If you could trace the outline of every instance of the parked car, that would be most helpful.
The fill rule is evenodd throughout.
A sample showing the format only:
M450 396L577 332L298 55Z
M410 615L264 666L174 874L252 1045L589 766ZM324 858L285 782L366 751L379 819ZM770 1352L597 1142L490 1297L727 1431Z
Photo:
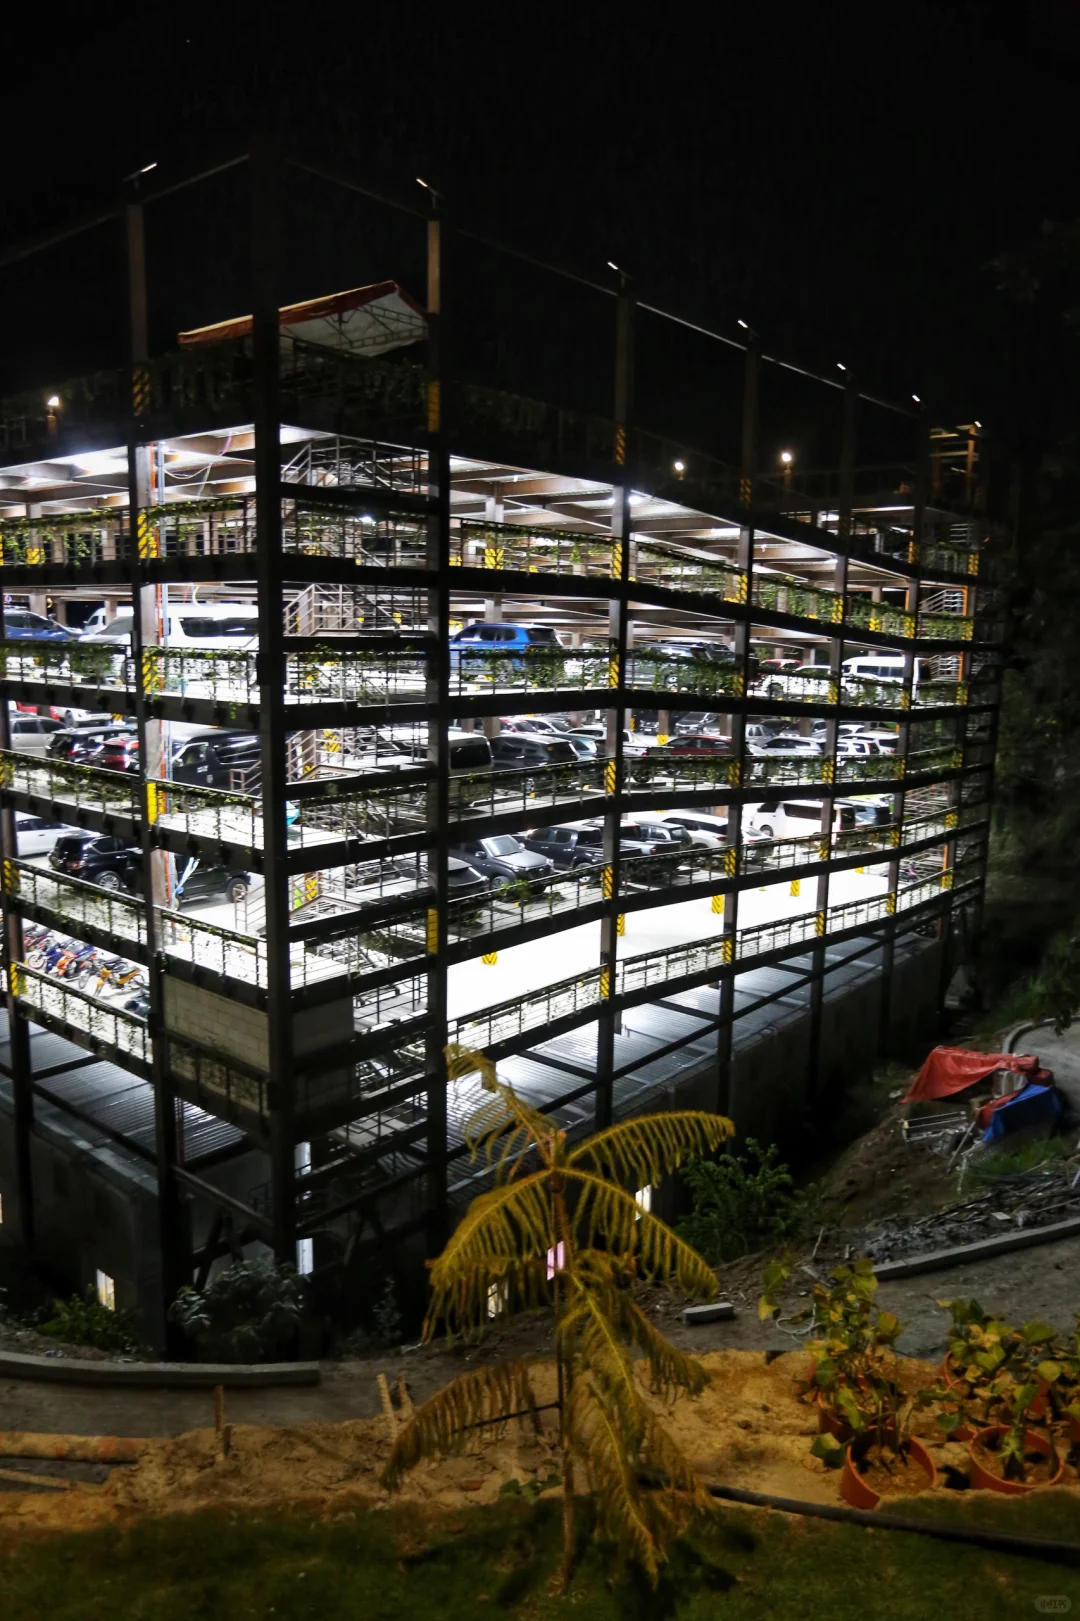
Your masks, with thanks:
M261 759L260 739L256 734L211 730L175 743L170 772L171 781L226 790L238 786L238 778L243 778L259 767Z
M688 851L695 841L689 831L673 823L668 823L660 817L629 816L620 821L620 836L633 842L653 845L660 853L669 853L680 847Z
M607 726L601 723L590 723L574 729L568 736L585 738L597 744L598 752L606 755L607 743ZM624 727L622 736L624 757L629 758L642 756L648 752L650 745L650 738L641 736L636 732Z
M718 730L719 722L719 715L712 712L687 712L680 715L674 720L673 731L675 735L681 735Z
M135 732L131 724L110 722L107 726L78 728L65 728L53 733L48 743L47 754L49 758L72 763L86 763L90 755L95 752L106 739L116 736L135 737Z
M567 733L566 738L580 760L596 760L600 754L600 747L596 740L585 737L578 733Z
M133 860L139 860L139 853L122 839L90 832L66 834L57 840L49 857L50 864L54 870L110 890L117 890L130 887L129 875Z
M76 639L74 634L56 621L37 613L22 609L3 607L3 639L10 642L24 640L67 642Z
M759 675L780 674L791 673L799 667L801 660L794 658L766 658L759 661Z
M233 649L255 649L258 645L258 610L253 603L214 603L178 603L170 608L164 639L170 647L193 647ZM133 627L133 614L130 610L118 614L110 623L83 634L81 640L92 643L113 643L122 648L130 643Z
M629 857L656 854L662 849L671 849L672 845L665 841L654 840L632 833L621 824L619 846L621 855ZM589 843L603 851L604 823L601 818L567 824L573 829L582 833L582 843Z
M647 751L647 758L652 759L661 759L682 756L730 755L732 751L731 737L713 733L690 733L670 738L667 743L650 747Z
M837 739L836 753L838 758L862 757L868 758L882 753L876 741L859 736L846 735Z
M556 868L572 870L581 866L593 866L603 861L603 839L595 837L596 830L567 825L556 825L531 830L521 835L521 841L527 849L548 858Z
M52 736L62 728L60 722L49 717L38 715L19 714L11 716L9 720L11 747L17 751L44 754L48 751Z
M503 834L480 839L464 840L450 852L482 875L506 883L521 879L533 879L549 875L555 868L552 860L527 848L513 835Z
M801 757L820 756L824 753L822 742L818 739L797 734L782 733L752 744L747 751L754 756L773 757Z
M695 843L712 848L726 847L729 842L729 825L726 817L694 811L690 812L679 810L660 813L656 819L663 822L680 826L687 830ZM744 816L741 831L741 837L747 861L753 862L752 846L766 842L764 836L751 826Z
M865 728L851 734L858 738L870 740L876 743L881 754L894 755L897 751L899 744L899 733L894 730Z
M29 812L17 811L14 814L17 854L22 859L49 854L60 837L77 831L51 818Z
M556 716L547 716L534 715L505 718L500 720L501 731L520 732L558 736L566 736L570 730L568 722Z
M469 658L470 653L481 653L514 659L517 667L522 667L522 656L529 651L542 650L558 651L562 646L554 628L516 623L491 623L474 621L463 627L450 642L450 662L452 670L461 670L467 675L472 671L479 675L489 668L487 659Z
M104 769L132 774L139 774L139 740L136 733L121 733L103 738L97 748L87 755L86 763Z
M100 603L88 616L82 627L83 636L105 628L107 623L107 611L105 603ZM132 604L129 600L115 604L115 614L132 614Z
M177 862L177 877L173 892L174 903L180 907L223 900L236 904L246 897L251 885L251 879L248 873L214 864L208 865L194 858L182 866ZM133 877L138 872L135 867ZM137 887L133 882L130 887Z
M744 826L748 825L764 838L794 838L810 836L821 829L823 801L771 798L744 812ZM845 801L835 801L833 808L833 832L849 831L856 826L854 809Z
M502 733L490 740L491 756L496 771L539 769L577 764L579 756L568 737L543 736L539 733Z

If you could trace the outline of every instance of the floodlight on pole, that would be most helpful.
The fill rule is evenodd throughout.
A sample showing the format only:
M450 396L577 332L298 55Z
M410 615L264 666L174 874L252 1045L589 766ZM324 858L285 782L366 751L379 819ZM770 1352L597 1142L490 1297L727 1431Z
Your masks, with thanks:
M743 331L750 331L749 324L745 321L739 318L736 323Z
M792 474L794 459L794 452L789 449L786 449L780 452L780 459L783 469L783 481L786 489L791 488L792 478Z
M837 367L840 371L845 372L847 371L847 367L842 363L837 362Z
M49 410L55 410L59 409L61 405L61 401L59 396L54 394L48 398L46 403Z
M914 393L912 393L911 397L914 402L918 404L922 404L920 396Z
M682 475L685 471L685 462L681 459L676 459L673 463L673 468L676 474Z

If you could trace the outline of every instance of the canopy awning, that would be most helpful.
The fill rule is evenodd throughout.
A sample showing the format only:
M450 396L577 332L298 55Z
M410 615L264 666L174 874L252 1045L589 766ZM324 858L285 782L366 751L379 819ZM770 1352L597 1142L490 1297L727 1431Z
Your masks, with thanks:
M370 357L425 339L427 335L427 319L423 307L394 281L387 281L317 298L282 308L279 313L283 337ZM181 347L199 346L250 336L253 316L245 315L178 334Z

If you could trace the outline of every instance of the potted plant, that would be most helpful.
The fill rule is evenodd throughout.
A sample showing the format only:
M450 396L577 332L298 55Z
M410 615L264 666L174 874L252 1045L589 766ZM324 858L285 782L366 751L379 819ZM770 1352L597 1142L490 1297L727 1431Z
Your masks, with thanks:
M971 1485L975 1487L1019 1496L1041 1486L1056 1484L1061 1478L1064 1466L1049 1435L1031 1427L1032 1407L1038 1392L1037 1380L1031 1378L1022 1384L1001 1380L998 1421L979 1430L969 1445Z
M876 1308L877 1281L870 1261L864 1258L851 1267L838 1267L830 1283L814 1286L813 1316L824 1336L810 1346L812 1365L808 1377L800 1382L803 1393L813 1394L818 1404L820 1433L810 1451L831 1467L842 1466L841 1492L856 1507L875 1508L884 1494L902 1494L935 1485L937 1477L932 1459L920 1441L909 1432L914 1399L904 1395L896 1381L895 1343L903 1327L896 1315Z

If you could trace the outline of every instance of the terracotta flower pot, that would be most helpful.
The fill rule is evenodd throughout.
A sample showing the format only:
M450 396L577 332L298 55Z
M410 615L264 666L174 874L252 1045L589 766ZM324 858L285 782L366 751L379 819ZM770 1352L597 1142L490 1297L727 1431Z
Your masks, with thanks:
M843 1444L850 1441L853 1433L850 1424L829 1406L824 1392L819 1390L816 1394L819 1433L827 1433Z
M881 1495L868 1484L860 1473L853 1455L853 1442L847 1446L841 1477L841 1494L851 1506L866 1510L875 1510L882 1500ZM921 1441L912 1435L907 1442L907 1452L921 1467L927 1476L926 1489L933 1489L939 1482L933 1459Z
M1061 1479L1065 1461L1055 1456L1050 1439L1039 1432L1030 1429L1025 1432L1025 1445L1028 1450L1046 1454L1052 1465L1056 1462L1057 1467L1046 1482L1029 1482L1008 1480L986 1468L977 1457L975 1447L1005 1433L1005 1426L993 1425L978 1432L968 1449L971 1461L970 1480L973 1488L990 1490L1009 1495L1022 1495L1030 1491L1057 1484Z

